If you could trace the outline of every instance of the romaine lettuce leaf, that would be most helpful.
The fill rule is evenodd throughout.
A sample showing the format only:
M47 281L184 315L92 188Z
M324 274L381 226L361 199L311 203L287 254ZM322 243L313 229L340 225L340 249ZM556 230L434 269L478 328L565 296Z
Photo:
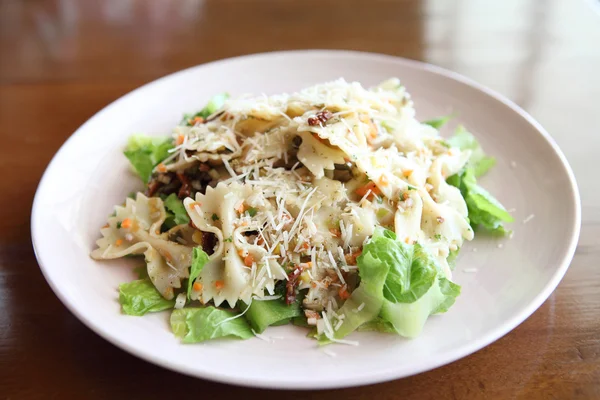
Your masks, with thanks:
M141 316L149 312L155 312L173 308L176 300L166 300L160 294L149 279L142 279L119 285L119 300L123 313L130 315Z
M230 337L245 339L250 338L254 336L250 328L243 317L239 317L234 319L228 319L237 316L234 312L222 310L211 306L208 307L175 309L172 313L170 319L171 328L176 336L181 338L184 343L195 343L217 338Z
M434 313L445 312L453 304L456 297L460 292L460 286L453 283L444 277L440 266L430 254L419 244L411 245L398 241L395 234L390 231L378 230L364 247L362 254L357 261L362 278L362 269L366 267L377 268L385 273L385 280L381 293L381 302L377 303L381 307L378 318L373 317L362 322L359 330L375 330L385 332L393 331L403 336L413 337L420 333L429 315Z
M394 233L390 231L384 231L383 234L377 232L363 249L363 254L369 254L374 258L384 263L389 271L386 277L383 294L386 299L394 303L412 303L425 294L433 284L439 268L429 253L419 244L409 245L397 240Z
M444 296L444 301L434 310L433 310L432 314L438 314L447 312L454 303L456 299L461 292L461 286L445 278L439 278L438 282L437 282L441 291Z
M187 296L189 300L191 294L194 282L199 275L206 264L209 260L208 254L198 247L194 247L192 255L192 262L188 279Z
M372 253L364 251L357 259L359 274L361 280L359 286L353 291L351 295L337 312L340 315L344 314L344 321L341 326L334 334L334 339L341 339L354 331L362 325L376 318L380 311L384 299L383 292L386 277L389 271L389 266L384 262L379 259L374 257ZM365 248L369 247L368 243Z
M165 222L168 228L178 225L185 224L189 223L190 220L184 206L182 201L179 199L175 193L173 193L163 199L164 204L168 213Z
M394 303L384 299L380 315L381 319L388 322L399 335L409 338L414 338L420 334L428 317L432 314L436 313L445 312L454 302L456 297L460 292L460 287L452 282L452 288L448 290L448 285L444 283L444 290L442 290L442 282L451 282L444 278L436 278L435 282L424 295L414 302L410 303Z
M142 135L134 135L129 138L128 143L124 151L125 156L128 158L132 166L135 171L145 183L149 183L153 168L170 155L168 152L173 146L173 142L171 138L157 137L150 137Z
M439 130L442 126L444 126L447 122L453 118L454 118L454 115L450 114L451 115L448 115L424 121L422 123L433 127L434 128Z
M487 230L494 233L505 234L504 222L512 222L513 218L497 199L476 183L475 174L471 168L466 168L461 172L448 178L447 183L459 188L468 208L468 217L471 225L475 228L481 226Z
M373 331L383 333L397 333L393 326L390 322L386 321L379 317L378 317L360 326L357 330L359 331Z
M204 108L198 112L194 114L185 114L180 124L181 125L191 126L192 125L191 121L196 117L202 117L204 120L221 108L225 102L229 98L229 94L225 93L221 93L212 97Z
M454 136L445 141L452 147L456 147L462 150L471 150L471 155L468 164L472 169L475 176L478 177L486 173L490 168L494 166L496 162L495 158L486 155L475 137L461 125L456 128Z
M282 299L268 300L261 301L257 300L252 301L249 308L245 313L244 316L254 331L261 334L269 326L275 326L289 323L292 318L303 316L303 313L300 307L301 299L297 298L295 302L289 305L286 304Z

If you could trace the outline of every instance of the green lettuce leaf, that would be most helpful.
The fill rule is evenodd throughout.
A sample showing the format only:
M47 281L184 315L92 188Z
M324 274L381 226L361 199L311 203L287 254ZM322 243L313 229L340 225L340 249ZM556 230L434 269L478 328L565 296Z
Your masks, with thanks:
M357 330L360 331L373 331L383 333L396 333L394 326L389 322L382 319L382 318L378 317L360 326Z
M188 300L191 294L194 282L197 278L206 264L209 260L208 254L198 247L193 248L192 261L188 281L187 294Z
M291 319L304 315L300 307L301 299L297 298L294 303L287 305L283 299L266 300L262 301L256 300L252 301L249 308L245 313L244 316L254 331L258 333L262 333L269 326L283 325L289 323Z
M363 252L357 259L359 274L361 280L359 286L353 291L351 295L337 312L340 315L344 314L344 321L341 326L334 334L334 339L341 339L354 331L362 325L376 318L380 311L384 300L383 293L386 277L389 271L389 266L378 258L375 258L371 252Z
M456 297L460 292L460 286L451 282L444 277L441 268L434 258L419 244L409 245L397 240L396 236L393 232L378 230L364 247L362 254L357 260L359 271L366 266L372 267L376 266L382 271L386 271L384 284L382 291L381 307L378 318L373 317L363 322L360 326L360 330L375 330L385 332L393 331L405 337L413 337L419 334L430 314L444 312L453 304Z
M454 117L455 116L451 114L449 115L448 115L436 118L422 122L424 124L426 124L438 130Z
M432 314L438 314L447 312L454 303L456 299L461 292L461 287L455 283L445 278L439 278L438 283L441 292L444 296L444 300L440 303L436 309L432 311Z
M171 328L176 336L181 338L184 343L195 343L218 338L230 337L243 339L247 339L254 336L250 328L243 317L227 320L237 315L234 312L222 310L211 306L199 308L189 308L175 309L172 313L170 319Z
M453 283L452 289L447 291L448 285L444 284L444 291L440 282L451 282L444 278L436 278L435 282L424 295L414 302L410 303L394 303L384 299L380 315L381 319L389 323L399 335L409 338L414 338L420 334L424 326L426 321L431 314L445 312L454 302L456 297L460 292L460 286Z
M472 169L476 177L481 176L494 166L496 162L495 158L486 155L476 138L461 125L456 128L454 136L445 141L452 147L456 147L462 150L471 150L471 155L468 164Z
M164 204L166 208L171 214L174 225L188 224L190 220L183 204L182 200L180 200L174 192L164 199Z
M166 300L160 294L149 279L142 279L119 285L119 300L123 313L130 315L141 316L149 312L155 312L173 308L176 300Z
M454 270L456 262L456 260L459 254L460 248L459 248L455 250L454 251L450 250L447 259L448 264L452 270Z
M466 168L461 172L452 176L447 179L447 183L458 188L466 202L468 210L468 217L471 225L475 228L480 226L493 233L504 234L506 233L503 222L513 222L513 218L497 199L476 183L475 174L471 168Z
M221 108L225 102L229 98L229 94L224 93L213 96L208 103L203 109L198 112L194 114L186 114L185 113L180 125L191 126L190 121L191 120L196 117L201 117L205 119L207 118Z
M386 299L394 303L412 303L425 294L433 284L439 268L429 253L420 244L410 245L396 240L395 235L390 231L384 231L384 234L376 233L371 240L363 249L363 254L368 254L384 263L389 271L386 277L383 294Z
M170 155L168 152L173 146L173 142L171 138L152 137L141 135L133 135L130 138L124 152L125 155L129 160L132 166L135 171L145 183L149 183L153 168Z

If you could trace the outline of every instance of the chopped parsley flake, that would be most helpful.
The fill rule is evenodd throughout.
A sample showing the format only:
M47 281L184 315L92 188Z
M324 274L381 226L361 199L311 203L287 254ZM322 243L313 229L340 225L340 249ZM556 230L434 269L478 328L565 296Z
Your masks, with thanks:
M215 221L219 220L219 218L217 214L213 213L212 216L212 220Z
M250 217L254 217L257 213L257 209L255 208L249 208L247 211L247 212Z
M117 229L121 229L122 222L120 221L118 221L116 225Z

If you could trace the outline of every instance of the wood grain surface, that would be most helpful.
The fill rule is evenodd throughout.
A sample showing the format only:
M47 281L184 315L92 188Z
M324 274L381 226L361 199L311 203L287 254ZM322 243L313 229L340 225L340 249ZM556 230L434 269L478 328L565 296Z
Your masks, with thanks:
M471 1L463 0L389 1L147 0L63 1L0 0L0 165L2 172L0 203L0 398L9 399L223 398L406 399L463 399L496 398L539 399L600 399L600 191L598 173L600 94L600 6L596 0L539 0ZM510 97L538 119L561 146L575 171L582 196L583 216L582 234L573 263L556 292L522 325L485 349L452 364L413 377L367 387L310 393L246 389L190 378L146 363L111 345L83 325L60 302L43 279L32 250L29 224L32 201L38 181L52 156L75 129L104 106L138 86L166 74L207 61L254 52L307 48L335 48L379 52L428 61L464 74Z

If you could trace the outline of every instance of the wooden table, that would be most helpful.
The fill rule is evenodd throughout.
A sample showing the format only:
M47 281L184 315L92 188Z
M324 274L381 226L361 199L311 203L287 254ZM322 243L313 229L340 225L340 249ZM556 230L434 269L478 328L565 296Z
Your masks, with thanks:
M216 59L250 53L284 49L319 48L353 49L392 54L431 62L462 73L510 97L536 117L556 139L574 168L582 194L583 222L581 238L571 267L557 290L534 315L508 335L484 349L457 362L418 376L368 387L312 393L311 397L324 399L465 398L575 399L600 397L600 192L597 179L600 138L600 7L595 0L506 0L501 2L452 0L404 1L228 1L174 0L38 1L0 0L0 164L3 174L0 233L0 399L137 398L307 398L307 392L280 392L233 387L190 378L141 361L103 340L77 320L55 297L39 272L30 241L29 215L36 186L51 157L75 129L101 108L141 84L177 70Z

